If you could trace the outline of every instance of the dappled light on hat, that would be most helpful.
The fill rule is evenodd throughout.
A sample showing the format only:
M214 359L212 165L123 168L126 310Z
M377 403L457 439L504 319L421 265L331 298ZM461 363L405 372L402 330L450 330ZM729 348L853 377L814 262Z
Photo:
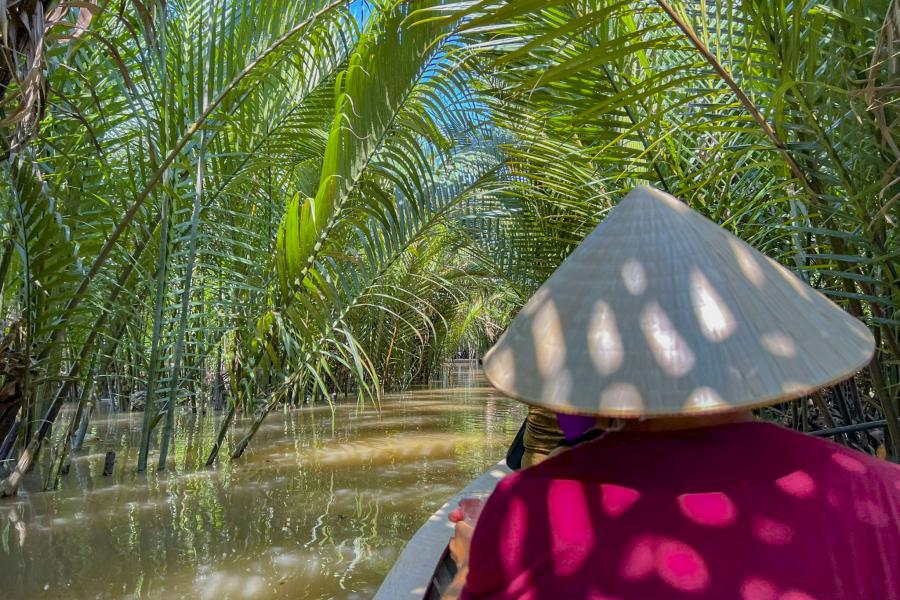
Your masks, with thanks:
M633 295L640 295L646 290L647 284L647 277L644 268L638 260L632 258L625 261L622 268L622 278L626 288Z
M765 282L765 276L756 257L751 248L742 243L738 238L729 238L728 244L735 256L738 267L746 279L758 287L762 286Z
M532 335L537 339L541 339L542 343L535 346L537 365L538 370L546 377L551 376L564 365L566 351L561 322L559 314L551 297L536 304L536 308L532 322L531 329Z
M734 331L736 324L734 317L730 310L702 272L695 268L691 271L691 297L695 313L699 322L701 330L706 338L712 341L722 341L731 335Z
M624 348L616 325L614 312L608 304L600 300L595 303L593 313L587 333L588 339L588 349L598 372L604 375L609 375L617 371L624 361Z
M788 358L793 357L796 353L796 346L792 339L783 333L777 332L765 333L761 338L761 343L770 353L776 356Z
M782 384L782 392L784 397L795 398L814 391L815 387L811 387L803 382L788 380Z
M626 383L617 383L611 385L602 391L599 404L600 408L612 412L640 409L643 403L640 392L636 386Z
M503 389L514 389L517 373L514 354L512 348L499 348L492 353L492 360L496 374L495 376L494 385Z
M705 412L717 409L729 406L719 395L716 391L708 387L700 387L693 391L689 396L685 405L685 410L689 412Z
M559 412L624 418L685 415L731 411L789 400L846 378L867 364L874 352L874 340L867 326L847 313L782 266L669 195L646 186L633 189L580 244L525 305L483 361L488 380L503 394Z
M661 307L656 302L652 302L645 308L640 317L641 328L646 338L647 343L662 370L669 375L676 377L686 374L694 365L695 357L686 341L680 335Z
M782 277L801 298L808 299L812 289L798 277L780 265L769 257L765 257L776 269L780 273Z
M567 405L573 388L573 382L571 376L567 370L559 370L547 379L542 394L542 398L552 402L556 405Z

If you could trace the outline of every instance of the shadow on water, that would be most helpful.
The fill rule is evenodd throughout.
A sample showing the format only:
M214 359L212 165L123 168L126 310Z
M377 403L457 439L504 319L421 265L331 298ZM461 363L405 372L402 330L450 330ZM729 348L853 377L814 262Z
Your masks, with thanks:
M76 455L58 493L38 493L40 470L32 474L21 497L0 504L0 596L6 600L30 598L369 598L408 539L442 501L502 456L524 415L523 406L490 393L469 363L451 372L448 385L384 397L381 413L353 403L336 407L334 424L327 408L287 410L271 414L243 459L208 470L201 465L215 437L219 415L180 415L174 452L167 473L134 474L140 430L140 413L95 419L82 451ZM106 451L117 452L116 470L110 478L101 476ZM228 443L233 443L250 423L238 420Z

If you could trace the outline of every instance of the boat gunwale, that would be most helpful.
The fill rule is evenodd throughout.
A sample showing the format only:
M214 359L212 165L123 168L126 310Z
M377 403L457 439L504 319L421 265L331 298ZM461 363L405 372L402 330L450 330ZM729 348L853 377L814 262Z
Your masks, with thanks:
M457 506L461 498L474 493L492 492L500 480L512 472L503 460L488 468L485 473L473 480L448 500L428 518L407 543L374 596L372 600L422 600L427 591L453 532L453 525L449 520L449 513Z

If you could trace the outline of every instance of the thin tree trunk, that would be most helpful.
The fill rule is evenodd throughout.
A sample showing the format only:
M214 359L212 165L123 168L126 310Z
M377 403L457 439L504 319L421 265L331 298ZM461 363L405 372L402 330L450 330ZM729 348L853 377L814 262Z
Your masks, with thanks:
M39 451L42 440L49 434L63 404L64 397L68 392L68 386L64 385L58 389L48 408L45 418L41 420L40 425L23 451L12 473L0 483L0 497L5 497L15 495L25 474L30 468ZM75 369L74 365L70 371Z
M75 452L79 451L83 445L95 405L92 401L87 404L87 412L83 415L77 431L72 443L71 450Z
M190 298L192 289L193 273L196 259L197 243L203 187L204 141L204 135L201 134L192 213L190 229L188 258L184 277L180 318L170 379L170 387L166 407L166 417L165 426L163 430L158 463L158 470L164 470L170 441L174 427L174 416L178 392L180 388L180 372L190 308Z
M0 294L2 294L6 278L14 251L14 244L12 238L4 244L2 259L0 259Z
M62 476L69 450L72 445L76 429L86 414L85 409L93 387L93 383L91 382L82 386L82 390L75 413L71 419L64 435L60 442L56 467L49 470L44 485L44 490L48 491L57 489Z
M79 357L73 364L46 411L41 424L33 439L34 445L28 443L13 473L4 482L0 482L0 497L15 494L21 479L21 474L28 471L39 448L57 415L65 397L78 377L82 364L86 363L93 351L96 340L107 321L115 302L134 270L135 263L131 261L121 274L106 303L106 308L98 318L82 346ZM151 239L148 235L136 250L135 255L142 253ZM113 335L112 339L117 343L124 328L124 322L119 326L118 333ZM32 446L33 452L26 452L28 446ZM17 471L22 471L19 475L14 476Z
M232 459L240 458L264 420L278 403L277 397L273 397L263 408L257 415L250 429L244 437L239 441L231 455Z
M154 310L154 320L151 345L151 355L149 364L141 438L137 468L138 472L146 472L151 434L156 422L156 389L159 367L160 341L162 333L162 314L167 280L170 213L169 199L166 195L163 199L163 213L160 228L159 258L157 268L155 305Z
M5 463L9 457L13 454L15 448L15 444L17 440L20 427L20 421L16 419L13 421L12 425L7 432L0 446L0 475L5 476L7 471Z
M890 449L894 462L900 462L900 416L899 416L890 393L887 389L884 382L880 361L879 362L877 355L869 365L869 371L876 394L880 401L885 417L888 434L890 439L890 443L885 445Z
M230 401L228 411L220 426L215 443L211 450L206 462L206 466L211 466L216 460L228 430L233 420L236 409L236 404L234 401Z

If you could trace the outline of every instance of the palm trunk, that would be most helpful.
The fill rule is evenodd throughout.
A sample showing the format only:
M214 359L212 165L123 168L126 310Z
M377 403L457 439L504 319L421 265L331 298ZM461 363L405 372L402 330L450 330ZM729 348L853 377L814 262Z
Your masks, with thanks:
M69 423L62 439L61 439L55 468L51 468L48 472L44 485L44 490L49 491L57 489L62 476L68 453L73 444L76 429L86 417L89 413L85 412L93 386L91 382L83 385L76 410Z
M250 429L244 437L239 441L231 455L232 459L240 458L264 420L275 407L278 403L277 395L271 399L262 409L257 415Z
M146 471L147 466L151 433L157 421L156 417L156 388L159 372L160 339L162 332L162 316L167 281L170 216L171 209L168 197L164 197L160 230L159 258L157 267L156 290L153 331L151 345L151 354L148 371L147 384L137 471L142 472Z
M211 466L216 460L226 435L235 415L236 407L236 403L230 400L228 411L220 426L215 443L212 448L206 462L206 466Z
M161 442L158 464L158 470L164 470L170 441L174 427L174 416L178 391L180 387L180 371L185 341L185 337L188 320L194 268L196 260L198 235L203 185L204 135L201 135L190 230L189 249L181 301L181 313L170 380L170 387L166 405L166 419Z

